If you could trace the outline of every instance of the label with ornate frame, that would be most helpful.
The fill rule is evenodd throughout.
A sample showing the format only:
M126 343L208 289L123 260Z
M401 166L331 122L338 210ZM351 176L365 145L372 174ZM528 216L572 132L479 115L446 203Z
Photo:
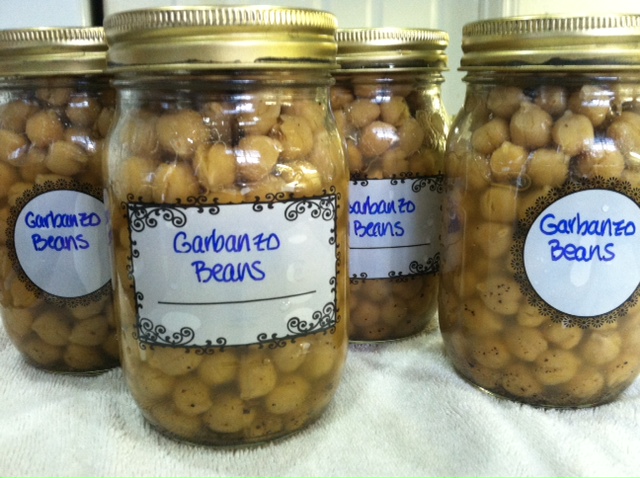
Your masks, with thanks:
M526 212L525 218L518 223L514 236L514 245L512 249L512 263L514 275L529 303L537 308L541 314L567 326L596 327L616 321L637 304L640 293L640 190L632 187L629 183L616 178L607 179L597 178L591 181L568 182L542 196Z
M438 240L441 205L441 195L443 191L443 175L427 177L407 177L387 179L352 179L350 189L349 205L350 241L350 275L352 279L385 279L397 277L434 274L438 272L439 264L439 253Z
M109 226L100 188L71 180L61 179L37 184L23 193L11 208L7 223L7 248L9 257L18 276L28 290L38 297L62 307L72 307L89 304L101 299L111 292L111 266L108 240Z
M173 205L138 203L126 203L132 244L131 262L137 309L137 338L141 344L194 348L247 345L288 340L318 332L334 330L337 321L336 282L338 268L336 195L265 203Z

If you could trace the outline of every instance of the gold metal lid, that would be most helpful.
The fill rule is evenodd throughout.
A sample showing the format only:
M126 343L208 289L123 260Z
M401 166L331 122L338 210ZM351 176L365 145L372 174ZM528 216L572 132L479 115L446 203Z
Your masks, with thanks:
M496 19L469 23L463 27L461 70L517 70L556 71L560 70L575 71L640 70L640 15L622 14L612 14L599 16L569 16L547 15Z
M196 7L170 7L127 11L110 15L103 21L109 45L108 60L109 70L113 72L136 71L184 71L208 69L220 70L293 68L298 69L334 68L337 48L334 36L337 28L337 19L333 14L319 10L265 6L200 6Z
M102 27L74 27L70 28L33 28L9 30L0 30L0 76L38 76L92 74L103 73L106 67L106 58L107 44Z
M445 51L449 43L449 35L444 31L424 29L386 28L363 28L359 29L340 29L336 34L336 39L338 43L338 62L341 67L341 71L384 69L402 69L431 68L441 71L447 69L447 58Z

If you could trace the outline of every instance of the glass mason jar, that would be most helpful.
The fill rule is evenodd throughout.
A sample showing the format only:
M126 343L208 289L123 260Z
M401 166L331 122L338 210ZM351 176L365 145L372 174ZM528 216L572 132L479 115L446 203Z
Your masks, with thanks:
M116 313L121 329L121 349L125 379L145 418L160 431L182 440L211 445L233 445L264 441L292 433L316 419L330 401L339 383L347 349L347 210L348 174L340 139L329 106L330 71L335 67L335 16L321 11L272 7L191 7L151 9L119 13L106 18L110 70L114 73L117 96L116 122L108 140L106 190L112 219Z
M640 56L636 48L640 35L640 15L569 17L546 16L482 21L464 26L462 64L468 86L465 102L452 127L447 149L439 321L446 349L457 371L470 382L496 395L539 406L554 407L587 407L611 401L631 384L640 370L640 207Z
M113 116L115 96L104 73L107 47L102 27L87 28L45 28L0 31L0 248L0 308L5 328L13 344L32 365L49 371L75 373L95 373L118 365L118 346L112 310L111 271L107 221L103 202L102 161L102 146Z
M331 104L346 148L351 180L349 196L350 226L350 303L349 338L353 341L382 341L402 338L417 334L436 322L439 257L438 237L441 218L441 198L443 190L443 159L448 128L448 120L441 97L442 72L446 67L447 59L444 51L448 43L448 35L443 31L416 29L374 28L339 30L337 34L339 70L334 75L337 81L331 92Z

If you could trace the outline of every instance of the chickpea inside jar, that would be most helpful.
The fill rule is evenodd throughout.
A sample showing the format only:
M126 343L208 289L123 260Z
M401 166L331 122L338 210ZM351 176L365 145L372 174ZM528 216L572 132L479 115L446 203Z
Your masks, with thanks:
M640 16L631 15L595 17L565 17L547 16L483 21L464 26L462 67L468 86L464 105L453 126L447 145L441 293L439 299L440 325L447 353L457 371L470 382L498 396L543 407L587 407L609 402L629 387L640 371L640 306L638 302L640 277L640 60L636 47L640 34Z
M409 337L436 327L439 256L438 236L441 217L440 203L443 190L443 158L449 121L441 99L442 72L447 66L445 51L449 36L443 31L418 29L373 28L369 29L343 29L338 31L338 61L341 67L335 74L336 82L331 93L331 104L346 148L351 180L349 194L350 254L350 308L349 337L352 342L388 341Z
M107 220L103 201L102 160L103 141L110 127L114 109L115 95L105 74L107 47L102 27L87 28L44 28L0 31L0 264L0 307L4 328L15 346L30 365L52 372L83 374L97 373L117 366L120 361L113 318Z
M347 350L347 204L348 172L338 132L329 108L330 73L335 66L335 16L322 11L271 7L176 7L122 12L106 18L105 27L110 45L109 62L118 96L115 123L107 142L107 193L112 221L116 315L119 321L124 375L131 393L147 421L163 433L180 440L218 446L252 444L289 435L318 419L337 390ZM298 32L297 41L288 34L292 27Z

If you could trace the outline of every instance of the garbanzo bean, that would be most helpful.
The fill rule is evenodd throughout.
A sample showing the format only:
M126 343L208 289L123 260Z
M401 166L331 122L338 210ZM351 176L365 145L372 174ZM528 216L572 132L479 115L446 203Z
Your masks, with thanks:
M241 181L252 182L257 182L262 180L272 172L283 149L282 145L278 140L265 136L260 136L254 135L242 138L235 150L238 174Z
M585 85L575 92L569 97L568 104L569 109L575 113L583 115L589 118L594 127L599 127L605 120L609 114L611 109L610 93L605 89L597 86L589 85Z
M571 349L578 345L582 339L583 335L583 330L576 327L567 327L560 323L548 323L542 330L547 340L553 343L560 348L567 350Z
M152 187L153 200L159 203L174 203L178 200L186 202L188 198L197 196L200 190L198 182L190 165L182 162L176 163L163 163L158 166L154 173Z
M470 345L470 352L473 359L483 366L492 369L501 369L510 362L511 356L504 342L497 337L489 336L488 337L474 338Z
M132 156L120 166L120 170L118 176L118 181L115 182L114 189L118 198L124 201L129 193L141 201L150 201L153 197L153 185L155 180L156 170L159 165L157 161L146 157Z
M229 393L216 396L212 406L204 415L202 419L205 424L213 431L221 433L232 433L239 432L250 425L255 417L255 413L253 409L244 403L245 402L234 394ZM191 433L186 436L194 436Z
M492 311L479 299L474 299L465 302L463 313L463 321L468 324L469 331L472 335L483 336L488 336L504 329L504 323L501 316Z
M36 97L37 99L50 105L59 107L65 105L69 100L74 92L74 88L54 85L50 87L44 87L36 89Z
M73 93L68 101L65 111L66 116L74 126L90 127L94 124L102 111L102 107L97 98L91 96L85 93Z
M200 365L197 370L198 375L203 382L208 385L220 385L232 382L235 378L237 374L239 361L237 352L230 350L220 351L208 356L204 357Z
M71 343L63 350L63 360L71 369L80 371L87 370L99 370L105 360L104 356L104 352L96 347Z
M0 130L0 160L8 162L16 162L27 152L28 140L22 135L12 131L3 129L4 130Z
M210 395L210 388L204 383L196 377L188 376L178 380L173 390L173 398L176 409L183 414L190 416L196 416L207 411L213 405L213 401Z
M21 345L21 350L35 365L44 366L49 366L54 364L62 359L63 347L52 345L47 343L35 335L30 335Z
M580 361L572 352L561 349L548 349L540 354L535 361L533 369L533 373L542 385L556 385L567 382L574 377L578 369Z
M347 121L356 128L362 128L368 125L377 119L380 115L380 106L377 104L367 99L355 99L346 109Z
M497 258L507 253L511 244L511 240L513 232L513 228L510 224L487 222L477 225L472 232L476 241L487 257L492 258Z
M159 117L155 125L156 131L160 146L168 153L173 154L180 158L185 159L192 157L198 147L202 144L206 143L210 138L210 131L204 123L202 116L197 112L192 110L184 109L174 113L168 113Z
M73 176L83 170L89 159L84 149L72 143L65 141L57 141L50 145L45 160L45 165L54 173L64 176Z
M528 156L528 151L524 148L515 144L505 141L501 146L494 150L490 157L489 163L492 175L498 182L505 181L516 178L523 174L526 168Z
M543 335L538 329L527 327L515 326L506 330L504 334L505 338L505 342L510 351L513 355L526 362L532 362L543 352L547 349L548 345Z
M507 122L502 118L497 117L491 120L474 131L472 137L472 144L474 149L483 154L491 154L502 144L510 139L509 126Z
M49 311L42 314L34 320L31 327L42 340L49 344L57 346L63 346L69 343L72 328L68 319L59 313L53 311Z
M279 120L278 124L274 126L270 135L279 141L281 148L279 152L282 159L286 161L294 161L308 156L312 149L314 144L314 139L312 127L304 117L300 116L282 115Z
M561 86L543 85L538 90L535 99L535 104L537 105L554 117L561 115L567 108L567 89Z
M507 366L504 371L504 375L501 380L501 386L509 393L517 397L535 397L543 393L544 389L542 385L533 374L531 370L526 364L519 363L513 363Z
M517 192L516 188L501 186L492 186L483 193L479 200L479 205L481 214L486 220L507 223L512 223L517 214L515 199Z
M166 347L156 347L148 361L149 365L158 369L170 376L179 376L184 375L196 370L202 361L204 356L192 352L187 354L184 350Z
M551 129L553 120L550 114L540 107L529 102L523 102L520 107L512 116L509 125L511 141L515 144L527 148L537 148L546 146L549 142L551 137Z
M541 148L534 151L531 155L527 168L527 173L534 185L542 186L547 185L557 187L563 184L568 177L569 171L569 157L562 152L556 150L544 148Z
M624 111L607 127L607 135L614 140L619 149L626 154L637 153L640 149L640 115L630 111Z
M381 155L388 150L391 146L399 141L398 133L395 127L386 123L379 121L374 121L363 128L361 133L359 146L363 155L372 157Z
M303 377L292 375L283 378L274 389L267 394L265 398L265 408L276 415L280 415L288 413L301 408L307 400L308 395L311 389L309 384Z
M191 416L180 413L174 406L168 406L164 403L158 403L148 408L150 421L154 424L159 424L170 433L178 437L187 436L198 436L202 426L202 422L199 416Z
M197 149L194 159L194 170L202 186L210 190L216 191L234 185L236 178L236 157L233 149L228 148L224 143L217 143L210 146L202 145Z
M581 347L581 352L585 361L596 366L602 365L616 358L621 353L622 338L618 332L614 331L592 331L588 338L586 338Z
M0 108L0 128L12 131L16 133L24 133L25 131L26 122L29 116L39 109L37 106L31 102L19 100L14 100Z
M594 144L576 160L575 167L576 174L582 177L588 178L592 178L597 176L605 178L620 177L625 168L625 162L623 154L610 144Z
M281 105L275 103L271 101L262 100L254 104L243 105L242 111L247 111L238 115L238 126L243 133L247 135L266 135L276 124L281 112Z
M515 314L519 308L521 299L521 294L517 283L512 279L507 276L497 276L488 277L486 281L478 283L477 287L480 297L488 308L497 313L504 315L508 315Z
M554 124L552 128L552 133L553 141L570 157L578 155L590 146L594 139L593 125L586 116L572 113L568 109Z
M416 119L409 117L404 120L399 124L397 129L398 139L398 148L404 152L407 156L416 152L422 147L424 141L425 135L424 129Z
M496 116L504 118L510 118L520 107L522 102L527 100L522 90L517 87L496 87L491 90L487 98L486 105L490 111L494 113Z
M588 367L582 369L569 381L562 385L562 388L566 390L571 401L576 397L585 400L595 397L602 392L605 385L604 376L597 369Z
M80 345L95 346L99 345L105 342L109 333L109 325L103 316L98 315L76 322L73 327L69 336L69 341Z
M314 100L300 99L292 102L291 105L284 105L282 112L288 115L301 117L305 119L314 133L326 133L326 129L325 125L326 121L326 117L324 108L321 103Z
M53 110L42 110L34 114L27 119L25 130L29 141L37 147L45 147L54 142L64 139L64 125L57 113Z
M0 200L1 200L7 197L8 191L12 184L18 182L20 177L18 173L15 168L3 162L0 162Z
M127 149L131 156L139 156L152 158L159 151L158 137L156 131L156 123L158 118L154 113L143 110L138 110L129 114L117 124L118 133L122 139L123 144L127 144Z
M274 388L277 381L277 372L274 365L270 359L260 352L256 352L241 358L239 365L239 381L240 397L244 400L252 399L264 396Z

